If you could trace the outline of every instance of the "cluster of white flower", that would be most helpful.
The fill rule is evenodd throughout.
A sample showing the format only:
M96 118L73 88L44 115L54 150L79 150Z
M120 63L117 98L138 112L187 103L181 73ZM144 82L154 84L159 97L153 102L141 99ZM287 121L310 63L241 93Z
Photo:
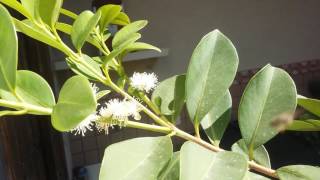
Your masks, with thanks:
M158 82L158 80L157 76L153 73L149 73L143 72L145 73L138 73L136 71L130 79L130 83L131 87L140 91L144 91L147 93L148 93L157 86Z
M80 135L85 136L85 134L87 131L91 131L93 130L92 127L94 124L94 123L98 118L98 116L94 113L95 114L91 114L84 119L84 120L79 123L81 124L77 124L79 125L70 131L73 132L74 132L75 135Z
M99 112L100 116L107 118L112 117L113 119L117 119L121 121L125 121L129 119L127 118L131 116L136 120L139 120L140 118L140 114L139 116L140 109L137 103L133 101L123 100L122 101L118 99L113 99L106 103L106 107L102 108L101 108Z
M115 125L119 125L117 126L121 127L125 126L130 117L134 118L136 120L140 120L141 118L140 113L141 109L138 104L134 101L114 99L113 99L106 103L106 107L101 108L99 112L100 117L98 121L97 122L97 127L99 131L104 131L108 134L109 127L113 127Z
M104 131L108 133L109 128L115 126L113 125L117 125L121 127L126 125L126 123L129 119L131 117L135 119L136 120L140 120L141 118L140 113L139 113L141 110L139 106L135 101L123 100L116 99L112 99L106 103L105 104L106 106L101 108L99 111L98 115L94 114L90 115L84 120L74 129L71 131L76 131L75 135L80 134L83 136L88 131L93 131L93 127L94 123L99 131Z
M86 118L75 128L70 131L75 131L75 135L80 134L84 136L87 131L92 131L94 124L99 131L104 131L108 133L109 128L117 125L121 127L125 126L130 117L136 120L140 120L141 118L140 113L141 109L138 103L134 100L127 100L111 99L98 111L98 115L95 113L90 115ZM153 73L137 73L136 71L130 79L130 83L131 87L137 90L142 91L148 93L157 86L158 81L157 76ZM91 83L93 93L97 96L99 89L95 84Z

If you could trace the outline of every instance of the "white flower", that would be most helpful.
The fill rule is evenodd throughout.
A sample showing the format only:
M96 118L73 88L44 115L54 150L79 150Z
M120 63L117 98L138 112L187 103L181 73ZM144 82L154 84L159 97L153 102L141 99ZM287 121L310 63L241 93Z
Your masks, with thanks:
M141 110L136 102L132 101L125 100L121 101L118 99L111 99L106 103L106 107L101 108L99 112L100 116L107 118L112 117L113 119L117 119L121 121L129 120L127 119L131 116L135 118L133 119L139 120L139 113Z
M79 123L81 124L77 124L79 125L70 131L73 132L74 132L75 135L82 134L80 135L85 136L85 134L88 130L91 131L92 131L92 126L95 120L96 121L98 117L94 112L93 114L91 114L84 119L84 120Z
M99 111L100 116L98 121L96 121L96 126L99 131L105 130L107 134L109 128L115 126L113 125L117 125L121 127L125 126L129 118L129 117L133 117L136 121L141 119L141 117L139 113L141 110L138 105L135 101L122 100L122 101L118 99L111 99L106 103L106 107L102 107Z
M139 112L141 111L141 109L138 104L134 101L123 101L123 106L124 106L126 110L128 115L133 117L136 120L140 120L141 118L141 116Z
M157 86L158 80L157 76L153 73L149 73L143 72L145 73L138 73L136 71L130 79L130 85L135 89L142 91L148 92L153 89Z
M99 132L105 131L105 134L109 134L109 128L113 128L116 124L112 124L110 121L106 121L106 120L102 118L103 119L101 119L97 121L96 122L96 127Z
M124 106L123 102L118 99L111 99L106 103L106 107L101 108L99 112L100 116L107 118L111 118L121 120L119 121L123 121L127 119L129 115L128 115L126 107Z

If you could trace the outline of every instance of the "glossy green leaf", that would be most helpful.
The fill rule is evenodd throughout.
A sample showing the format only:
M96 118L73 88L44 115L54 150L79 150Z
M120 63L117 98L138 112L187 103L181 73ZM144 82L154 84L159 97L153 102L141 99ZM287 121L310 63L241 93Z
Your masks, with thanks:
M93 113L95 113L97 104L95 96L93 90L89 81L85 77L77 75L79 76L74 76L68 79L63 86L60 92L58 101L56 105L53 109L53 112L51 117L51 121L54 128L60 131L69 131L75 128L80 122Z
M214 30L202 38L193 53L191 59L188 69L186 79L186 102L188 111L191 119L195 125L199 125L200 122L209 111L211 110L221 97L225 95L235 76L238 65L238 56L236 50L231 41L218 30Z
M17 36L16 34L14 25L10 15L8 11L0 4L0 27L2 27L0 33L0 85L0 89L7 90L5 91L13 92L15 88L16 84L16 73L18 57L18 47Z
M20 32L34 39L44 43L58 49L66 54L70 53L64 49L62 46L45 32L43 30L36 26L29 20L20 21L16 19L14 19L14 23L16 28L18 32Z
M147 21L143 20L139 20L141 21L136 21L124 27L117 32L114 37L112 42L112 46L114 49L118 47L125 42L134 35L140 30L146 26L147 25Z
M96 73L93 72L90 70L85 66L81 63L74 63L74 62L67 59L67 63L72 71L77 74L80 75L81 75L91 80L95 80L95 81L99 80L99 76L95 73L101 74L100 75L100 77L103 76L100 67L100 65L90 57L84 54L82 54L81 61L85 62L87 65L91 66L91 68L95 70Z
M43 22L50 26L50 27L54 27L54 26L57 21L59 17L60 12L59 12L63 2L63 0L39 0L39 8L38 10L41 18Z
M134 33L136 34L133 34L129 37L119 46L115 47L109 55L104 57L103 60L105 64L109 62L112 59L116 57L126 50L128 46L135 42L137 40L141 38L141 35L138 33Z
M301 96L298 96L298 105L302 107L308 111L320 117L320 100L316 99L309 98Z
M100 7L98 11L101 11L101 16L99 24L100 32L103 32L108 25L119 15L122 8L120 5L115 5L107 4L109 5L105 5L101 7Z
M161 49L158 48L152 45L146 43L140 42L135 42L133 43L127 47L125 51L121 53L121 59L126 55L131 52L135 51L148 50L154 50L160 52L161 52Z
M200 146L192 142L186 142L182 147L180 153L180 180L210 180L214 179L223 180L230 180L228 179L237 180L243 180L246 174L248 166L247 160L241 155L237 153L229 152L223 152L215 153Z
M159 109L160 109L162 114L168 116L169 120L174 123L175 122L177 117L179 116L184 104L185 100L185 75L177 75L172 77L171 77L163 81L157 86L152 95L152 102L158 105Z
M58 21L55 25L55 28L60 31L69 35L70 35L72 30L72 26L68 24L59 22ZM85 40L88 42L92 45L98 48L101 48L100 44L93 38L91 36L87 36L89 37Z
M280 180L318 180L320 176L320 168L318 167L303 165L290 165L292 166L287 166L277 169L277 173L280 178Z
M175 152L171 158L171 159L161 172L158 177L157 180L179 180L180 168L180 152Z
M31 14L20 4L22 3L20 3L16 0L0 0L0 3L2 3L6 5L20 13L26 17L30 19L32 18Z
M100 171L99 180L144 180L148 179L152 180L157 178L161 170L169 161L173 153L173 146L171 140L167 135L163 137L151 137L137 138L120 142L112 145L106 148Z
M14 96L14 92L10 92L5 90L1 90L0 88L0 95L1 99L2 99L15 102L20 102L17 98L15 94Z
M253 160L257 163L266 167L271 168L271 165L269 156L267 151L263 145L254 150ZM231 148L233 152L235 152L239 153L243 155L249 160L249 155L248 157L249 152L247 147L246 144L243 139L240 139L240 140L233 144Z
M317 120L309 119L307 120L294 120L291 125L287 128L287 130L296 131L320 131L320 120Z
M26 10L27 11L28 11L32 18L37 21L40 22L40 15L38 10L39 10L40 1L42 0L21 0L22 7L23 6Z
M76 18L77 20L78 15L66 9L62 8L60 9L60 13L68 17L70 17L70 18L75 20Z
M16 94L26 103L38 106L52 108L55 104L55 99L52 91L51 88L45 79L44 79L39 75L31 71L23 70L19 70L17 73L17 81Z
M72 30L72 25L66 24L67 23L57 22L55 26L56 29L60 31L70 35Z
M111 24L122 25L120 26L125 26L129 24L130 24L130 19L124 12L120 12L116 18L111 22Z
M218 100L214 105L207 115L201 121L201 125L213 145L219 146L219 144L228 125L231 119L231 112L232 100L231 95L229 91L227 91L227 93Z
M82 12L75 21L72 27L71 34L71 39L74 46L78 51L80 51L86 40L89 36L98 23L101 15L100 11L99 11L95 14L94 14L90 11L87 10L87 11Z
M132 44L127 48L127 52L137 51L142 50L154 50L160 52L162 51L158 48L154 46L147 43L140 42L136 42Z
M265 143L276 135L280 131L274 124L283 116L288 115L288 116L295 112L296 104L296 90L294 82L288 74L284 70L267 65L259 71L249 82L242 96L239 107L239 124L242 136L246 143L250 152Z

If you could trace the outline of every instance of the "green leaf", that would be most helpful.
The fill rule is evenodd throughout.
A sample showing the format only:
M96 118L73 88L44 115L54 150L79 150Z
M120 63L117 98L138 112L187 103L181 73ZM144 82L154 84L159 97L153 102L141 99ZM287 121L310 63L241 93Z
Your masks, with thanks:
M103 35L103 41L107 41L111 36L111 33L107 33Z
M287 128L287 130L296 131L320 131L320 120L317 120L309 119L307 120L294 120L292 124Z
M272 180L268 178L258 174L250 172L251 171L248 171L244 179L245 180Z
M16 84L16 73L18 57L18 47L17 36L16 34L14 25L10 15L8 11L0 4L0 27L2 27L0 33L0 85L0 89L1 89L12 92L14 91Z
M51 117L51 121L54 128L60 131L69 131L73 129L83 120L90 115L95 112L97 104L95 96L89 81L85 77L77 75L79 76L74 76L68 79L63 86L60 92L58 101L56 105L53 109L53 112Z
M249 82L242 96L239 107L239 124L242 136L248 147L250 154L252 153L254 149L262 145L275 136L279 132L278 128L274 126L274 123L278 121L283 116L287 115L289 116L295 112L296 104L296 90L294 82L288 74L284 70L267 65L259 71Z
M100 171L99 180L149 180L156 179L161 170L165 166L172 156L173 146L170 138L166 136L161 137L151 137L137 138L129 140L114 144L106 148Z
M70 35L72 30L72 26L68 24L60 22L58 22L55 24L55 28L60 31Z
M127 50L125 51L129 52L143 50L154 50L160 52L162 51L158 48L152 45L146 43L140 42L136 42L132 44L127 48Z
M246 174L248 166L247 160L241 155L237 153L229 152L223 152L215 153L200 146L192 142L187 142L181 147L180 158L180 180L207 180L211 179L226 180L232 179L233 180L242 180Z
M75 20L76 18L77 20L78 15L66 9L62 8L60 9L60 13L70 18Z
M5 90L1 90L0 88L0 93L1 99L2 99L15 102L20 102L17 98L17 96L13 94L15 93L14 92L10 92Z
M141 35L138 33L136 33L134 34L129 37L119 46L115 47L109 55L104 57L103 60L105 64L109 62L112 59L116 57L126 50L128 46L135 42L137 40L141 38Z
M207 115L201 121L201 125L213 145L219 146L219 144L228 125L231 119L231 112L232 100L231 95L229 91L227 91L227 93L218 100L214 105Z
M153 103L157 104L160 109L161 113L169 117L169 120L173 123L175 122L177 117L179 116L184 104L185 100L185 75L177 75L172 77L171 77L161 82L156 88L153 93L151 98Z
M112 42L112 46L114 49L118 47L125 42L134 35L140 30L146 26L147 25L147 21L143 20L139 20L141 21L136 21L124 27L117 32L114 37Z
M39 22L40 22L40 16L39 11L38 11L40 7L39 6L41 0L21 0L21 3L23 7L27 10L33 19Z
M96 96L96 99L99 100L111 92L110 90L101 90L103 91L99 91Z
M231 41L218 30L214 30L202 38L202 39L194 51L188 68L186 79L186 102L188 111L191 119L195 125L199 125L200 122L204 117L214 106L222 96L224 96L227 90L235 77L238 65L238 56L236 50Z
M6 5L20 13L26 17L30 19L32 18L31 14L20 4L22 3L20 3L16 0L0 0L0 3L2 3Z
M320 176L320 168L318 167L309 166L305 165L290 165L292 166L287 166L277 169L277 173L280 178L280 180L318 180Z
M16 94L26 103L38 106L52 108L55 104L55 99L52 91L51 88L45 79L44 79L39 75L31 71L23 70L19 70L17 73L17 81Z
M85 10L87 11L82 12L75 21L72 27L71 35L71 39L74 46L79 52L84 44L84 43L98 23L101 15L100 11L99 11L95 14L94 15L91 11Z
M20 21L16 19L14 19L14 23L17 30L17 31L22 33L34 39L44 43L58 49L66 54L70 53L64 49L59 43L59 42L54 40L53 37L49 37L52 36L48 34L38 27L36 26L29 20Z
M60 31L69 35L70 35L72 30L72 26L68 24L59 22L58 21L55 25L55 28ZM87 36L89 37L85 40L94 46L98 48L101 48L100 44L93 38L91 36Z
M114 5L108 4L110 5L105 5L101 7L100 7L98 11L101 11L101 16L99 24L100 32L104 32L105 28L119 15L122 8L120 5Z
M320 116L320 100L316 99L309 98L301 96L298 96L298 105L302 107L308 111L318 116L319 118Z
M121 53L121 59L126 55L131 52L135 51L148 50L154 50L160 52L161 52L161 49L158 48L152 45L146 43L140 42L135 42L133 43L127 47L125 51Z
M158 177L157 180L179 180L179 176L180 162L180 152L175 152L171 158L171 159L161 172Z
M90 57L84 54L82 54L81 57L81 61L84 61L87 65L91 66L92 69L94 69L96 73L95 73L94 73L88 69L88 68L81 63L74 63L74 62L67 59L67 63L72 71L77 74L80 75L81 75L91 80L97 81L99 80L99 76L96 74L97 73L101 75L102 77L101 68L100 70L100 65Z
M38 10L41 18L43 22L50 26L50 27L54 27L54 26L57 21L59 17L60 12L59 12L63 2L63 0L39 0L39 8Z
M130 19L124 12L120 12L116 18L111 22L111 24L122 25L120 26L125 26L129 24L130 24Z
M266 167L271 168L271 165L269 156L267 151L263 145L254 150L253 160L257 163ZM249 152L247 147L243 139L240 139L240 140L233 144L231 148L233 152L235 152L239 153L243 155L249 160L249 155L248 157Z

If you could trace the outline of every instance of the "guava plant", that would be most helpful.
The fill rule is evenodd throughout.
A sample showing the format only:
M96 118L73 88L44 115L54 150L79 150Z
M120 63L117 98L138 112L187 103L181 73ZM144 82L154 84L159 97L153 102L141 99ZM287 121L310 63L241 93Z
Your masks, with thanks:
M283 69L267 65L254 75L245 89L239 107L238 118L242 139L234 143L229 151L220 148L219 144L230 120L232 100L229 89L236 75L239 60L236 49L228 38L218 30L214 30L203 37L193 52L186 74L176 75L159 83L155 73L136 72L131 76L127 75L122 63L125 56L132 51L150 50L161 51L157 47L138 41L141 37L139 31L147 25L146 20L131 21L118 5L106 5L94 12L87 10L78 15L62 8L63 0L0 0L0 42L0 104L3 108L1 116L30 114L51 116L52 126L59 131L85 135L87 131L98 130L108 134L108 129L117 126L124 128L134 128L163 133L165 136L137 138L114 144L106 148L100 171L100 180L156 180L200 180L204 179L231 180L250 180L271 179L292 180L296 179L315 180L320 178L320 168L304 165L290 165L275 170L271 168L269 156L264 144L285 129L308 131L319 131L320 101L297 95L295 84L289 75ZM17 69L18 55L17 31L61 51L65 55L68 66L76 75L68 79L62 87L56 101L51 89L47 82L35 72ZM176 127L176 120L185 105L196 132L194 136ZM315 118L294 120L297 103ZM81 49L86 42L98 49L102 53L94 57L89 56ZM171 139L174 135L186 140L179 152L174 152ZM100 98L108 95L111 91L120 94L122 98L101 102ZM15 10L24 16L23 20L12 17L3 5ZM73 47L66 45L60 37L59 33L69 34ZM154 122L150 124L141 122L141 113L149 116ZM59 21L59 15L67 16L73 21L72 25ZM200 129L204 130L211 142L206 142L200 137ZM121 28L115 33L110 32L110 25L117 25ZM95 83L105 86L100 92ZM111 46L106 46L107 39L112 40ZM110 77L111 72L117 76Z

